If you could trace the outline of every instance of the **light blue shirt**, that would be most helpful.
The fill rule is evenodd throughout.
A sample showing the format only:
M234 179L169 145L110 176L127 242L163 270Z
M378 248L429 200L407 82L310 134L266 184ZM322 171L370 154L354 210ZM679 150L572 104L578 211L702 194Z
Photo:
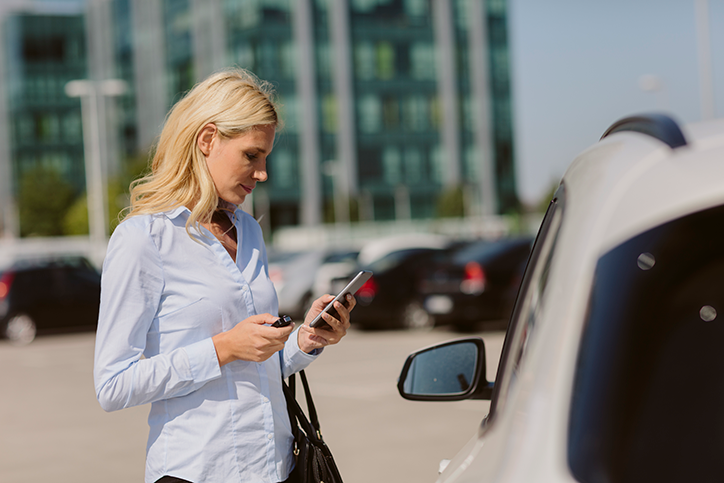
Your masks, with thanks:
M277 315L278 303L274 288L268 276L266 252L260 227L252 217L241 210L235 210L238 249L235 263L218 240L205 229L191 231L195 240L190 239L185 227L190 212L185 206L165 213L130 217L118 226L111 237L103 269L100 313L96 341L94 374L96 394L106 412L151 402L145 481L151 483L166 474L195 482L284 482L293 466L292 447L293 439L281 385L281 371L285 377L306 367L316 357L299 350L296 331L290 336L280 357L275 355L262 363L235 361L220 367L211 337L234 326L251 315L266 313Z

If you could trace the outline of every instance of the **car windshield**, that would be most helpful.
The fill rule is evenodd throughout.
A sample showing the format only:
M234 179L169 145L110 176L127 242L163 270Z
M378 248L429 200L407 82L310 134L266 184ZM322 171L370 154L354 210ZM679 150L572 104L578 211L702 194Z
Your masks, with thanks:
M579 352L570 417L568 452L569 464L574 475L580 482L597 481L639 482L719 481L724 472L724 359L720 354L724 334L724 205L692 214L649 230L614 248L599 259L589 303L589 310Z

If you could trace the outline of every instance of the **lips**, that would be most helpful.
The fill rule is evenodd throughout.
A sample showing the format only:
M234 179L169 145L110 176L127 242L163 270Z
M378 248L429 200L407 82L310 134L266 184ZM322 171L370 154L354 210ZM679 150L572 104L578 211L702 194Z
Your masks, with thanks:
M249 194L253 191L254 187L254 186L243 185L242 183L242 188Z

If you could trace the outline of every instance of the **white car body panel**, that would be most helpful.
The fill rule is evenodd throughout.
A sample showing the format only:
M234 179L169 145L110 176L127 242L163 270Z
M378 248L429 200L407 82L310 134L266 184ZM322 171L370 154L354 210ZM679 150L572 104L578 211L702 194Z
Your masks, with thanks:
M636 235L670 220L711 207L724 204L724 120L685 127L684 133L689 145L672 149L652 137L638 133L624 132L612 134L577 157L564 175L565 201L562 224L550 269L544 306L528 341L528 346L516 383L489 422L484 424L439 476L439 483L489 483L574 482L567 460L568 428L571 392L579 346L595 268L601 255Z

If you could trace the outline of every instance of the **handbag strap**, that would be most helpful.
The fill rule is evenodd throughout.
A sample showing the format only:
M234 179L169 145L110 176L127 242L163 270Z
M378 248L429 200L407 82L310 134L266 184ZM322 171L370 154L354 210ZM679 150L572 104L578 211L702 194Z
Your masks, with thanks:
M314 428L319 432L320 430L320 426L315 405L313 401L311 392L304 369L299 374L304 388L306 401L309 414L310 421Z
M308 412L310 417L308 419L295 397L295 375L289 376L289 385L282 379L282 388L287 402L287 406L291 423L293 428L295 427L294 420L298 421L305 433L310 437L322 440L319 421L307 380L306 375L302 369L299 374L304 389Z

